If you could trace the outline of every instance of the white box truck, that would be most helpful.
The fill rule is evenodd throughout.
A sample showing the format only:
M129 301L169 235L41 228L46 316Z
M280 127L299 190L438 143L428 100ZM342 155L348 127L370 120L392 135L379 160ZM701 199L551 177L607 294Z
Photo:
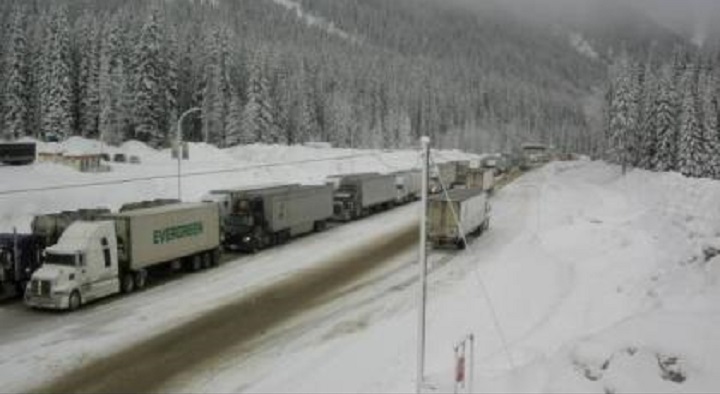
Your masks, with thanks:
M217 264L220 256L219 217L217 205L205 203L182 203L135 210L106 216L95 221L76 221L65 230L57 243L45 250L45 264L34 273L25 292L25 301L30 307L73 310L90 301L121 292L128 293L145 286L149 270L168 264L179 263L192 270L197 270Z
M486 192L482 189L457 189L448 192L448 198L443 194L430 197L428 209L428 237L433 247L454 246L460 249L465 248L465 240L471 235L480 234L489 228L490 216L490 206ZM461 221L459 226L457 220Z
M360 175L351 175L344 177L340 180L339 185L334 194L334 212L333 219L337 221L350 221L393 206L397 195L396 178L394 174L364 174Z

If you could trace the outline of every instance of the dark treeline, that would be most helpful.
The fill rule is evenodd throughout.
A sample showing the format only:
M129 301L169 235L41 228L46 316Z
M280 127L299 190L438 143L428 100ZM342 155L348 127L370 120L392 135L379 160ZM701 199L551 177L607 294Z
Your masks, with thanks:
M512 15L499 12L475 14L427 0L307 0L299 2L305 10L330 22L309 24L295 12L270 0L219 1L63 0L0 0L0 116L0 131L5 138L79 135L119 143L130 138L165 147L172 139L179 114L192 107L201 107L200 116L190 115L184 125L186 138L226 146L242 143L301 143L307 141L328 141L340 147L408 147L420 135L431 135L435 140L470 149L506 149L522 140L542 141L578 151L589 151L592 140L582 99L604 76L603 67L575 51L564 37L528 24L513 23Z
M720 65L717 58L680 50L669 60L658 60L651 57L642 61L632 60L626 55L620 56L611 69L611 80L607 94L607 150L610 160L627 167L636 167L657 171L676 171L688 176L720 179Z

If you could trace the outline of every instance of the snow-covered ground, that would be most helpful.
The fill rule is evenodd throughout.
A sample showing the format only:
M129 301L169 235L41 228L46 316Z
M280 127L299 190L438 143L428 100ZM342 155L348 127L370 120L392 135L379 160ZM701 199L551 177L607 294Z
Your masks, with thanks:
M618 169L599 163L555 163L528 175L501 191L495 200L492 230L463 253L448 261L446 253L435 254L431 260L444 262L431 274L428 321L428 391L453 391L453 345L470 332L476 336L475 392L717 392L720 387L720 332L720 257L708 258L705 254L720 245L720 183L686 179L675 174L653 174L637 170L622 178ZM317 311L277 330L274 340L260 345L249 355L245 352L225 354L215 364L191 372L168 385L169 391L252 392L410 392L414 390L416 328L415 291L413 285L394 287L377 283L366 290L378 297L357 306L358 294ZM407 256L402 277L412 272L412 255Z
M427 391L452 392L453 344L471 332L476 336L475 392L719 392L720 384L720 257L712 256L720 244L720 183L634 170L623 178L618 168L595 162L554 163L527 174L500 191L494 198L491 229L462 253L444 251L431 253L427 342ZM416 331L416 253L409 249L363 278L326 296L315 308L288 320L241 348L230 346L213 360L195 366L166 384L165 391L212 392L409 392L414 390ZM0 378L4 391L21 391L202 314L209 306L222 304L264 285L315 266L350 247L374 241L414 223L418 205L413 205L296 241L284 247L227 263L219 269L171 281L133 296L108 300L73 314L34 314L18 305L0 305ZM306 162L310 159L369 153L362 151L318 150L310 148L253 146L221 151L197 144L192 150L188 171L204 171L267 163L305 163L193 177L185 180L187 198L198 198L209 189L265 180L321 181L324 175L339 172L398 169L417 162L417 152L379 152L335 162ZM36 194L0 196L0 217L21 226L31 213L93 204L116 207L128 198L174 197L176 184L172 178L100 187L94 191L59 190L52 195ZM59 184L175 172L168 152L147 151L141 166L115 165L111 174L81 174L50 164L0 169L1 186L17 179L17 188L32 188L47 182ZM20 177L7 174L25 171Z

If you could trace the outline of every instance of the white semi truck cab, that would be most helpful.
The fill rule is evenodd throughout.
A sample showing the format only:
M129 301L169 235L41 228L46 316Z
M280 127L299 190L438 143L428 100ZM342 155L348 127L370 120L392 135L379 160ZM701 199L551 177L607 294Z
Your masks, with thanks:
M62 235L57 244L46 249L45 262L41 268L34 273L25 294L25 302L32 307L75 310L83 303L120 292L120 287L115 223L110 221L84 222L80 221L72 224Z

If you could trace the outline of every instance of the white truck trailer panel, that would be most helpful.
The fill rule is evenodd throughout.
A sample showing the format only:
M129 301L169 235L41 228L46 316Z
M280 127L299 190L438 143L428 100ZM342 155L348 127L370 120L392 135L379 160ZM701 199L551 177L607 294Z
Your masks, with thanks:
M432 196L429 206L429 226L428 233L431 240L438 242L457 240L478 229L488 219L488 205L486 193L481 189L457 189L449 192L449 202L444 195ZM457 224L455 214L461 223L462 234Z
M277 232L286 229L292 229L298 226L307 225L311 226L317 221L329 220L333 213L333 187L330 185L320 185L316 186L301 186L287 190L283 192L275 194L269 194L264 197L266 216L272 231Z
M393 201L395 200L396 194L395 177L392 175L377 175L379 176L364 177L359 182L361 189L361 206L365 208Z
M139 210L113 215L116 225L118 239L119 259L123 264L127 264L129 269L137 270L205 251L217 248L220 243L219 211L217 204L207 203L183 203Z

